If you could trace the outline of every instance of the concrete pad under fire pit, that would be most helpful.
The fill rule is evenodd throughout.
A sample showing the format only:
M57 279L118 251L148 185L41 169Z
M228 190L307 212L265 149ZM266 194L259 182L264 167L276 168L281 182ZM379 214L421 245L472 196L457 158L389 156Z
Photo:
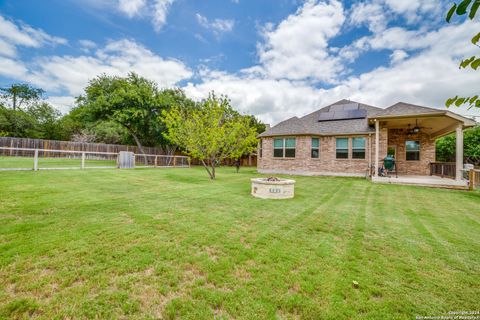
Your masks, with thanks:
M259 198L266 199L288 199L294 197L294 190L295 180L287 179L281 179L272 177L270 178L252 178L251 181L252 182L251 191L252 196Z

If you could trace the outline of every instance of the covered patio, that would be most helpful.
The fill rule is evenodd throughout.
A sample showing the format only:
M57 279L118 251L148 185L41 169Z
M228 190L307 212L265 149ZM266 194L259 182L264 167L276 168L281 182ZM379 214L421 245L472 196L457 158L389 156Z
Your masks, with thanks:
M446 177L443 178L435 175L430 176L412 175L401 175L397 176L393 175L394 176L382 177L373 177L371 181L378 183L393 184L414 185L436 187L448 188L457 189L465 189L469 186L466 180L458 180Z
M455 188L467 188L467 182L463 176L464 165L463 160L463 130L476 125L475 121L453 113L449 111L409 105L403 105L401 103L391 108L391 114L385 113L369 118L370 124L375 126L374 157L372 181L380 183L392 183ZM456 136L456 161L452 163L441 163L435 161L435 143L437 139L454 132ZM383 167L383 160L388 155L395 159L395 169L387 173L387 176L380 176L379 169Z

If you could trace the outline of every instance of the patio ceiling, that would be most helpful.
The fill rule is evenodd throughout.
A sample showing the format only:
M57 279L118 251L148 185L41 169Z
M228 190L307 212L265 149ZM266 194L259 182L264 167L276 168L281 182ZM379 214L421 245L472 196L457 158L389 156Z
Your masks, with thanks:
M392 129L412 129L416 126L420 127L420 131L429 135L433 139L435 139L454 132L459 125L463 125L463 128L471 127L475 125L474 121L449 112L443 112L436 114L423 114L399 116L389 116L391 117L381 116L369 119L370 122L374 122L376 118L379 120L382 127Z

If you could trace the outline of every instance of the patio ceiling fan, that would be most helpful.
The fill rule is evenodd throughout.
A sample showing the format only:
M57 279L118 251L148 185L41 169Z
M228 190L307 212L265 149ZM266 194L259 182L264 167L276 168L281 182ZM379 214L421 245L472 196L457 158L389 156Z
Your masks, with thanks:
M419 126L418 123L418 119L416 119L415 121L415 125L412 129L411 126L411 124L408 124L407 134L414 134L421 133L419 132L423 129L432 129L431 127L427 127Z

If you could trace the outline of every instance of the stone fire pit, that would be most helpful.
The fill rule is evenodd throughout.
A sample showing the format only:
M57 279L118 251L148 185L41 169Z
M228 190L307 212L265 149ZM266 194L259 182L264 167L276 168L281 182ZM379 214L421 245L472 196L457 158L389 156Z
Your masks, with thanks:
M294 190L295 180L287 179L281 179L274 177L268 178L255 178L251 179L252 184L251 189L251 194L255 197L265 199L286 199L294 197Z

